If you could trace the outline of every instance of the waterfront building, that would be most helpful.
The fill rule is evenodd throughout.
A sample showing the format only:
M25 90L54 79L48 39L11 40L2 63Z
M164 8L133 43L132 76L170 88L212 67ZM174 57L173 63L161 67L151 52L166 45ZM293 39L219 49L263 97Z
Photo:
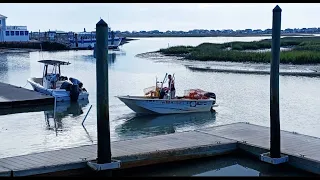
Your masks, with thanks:
M0 14L0 42L24 42L29 41L29 33L27 27L28 26L8 26L6 25L6 21L7 17Z

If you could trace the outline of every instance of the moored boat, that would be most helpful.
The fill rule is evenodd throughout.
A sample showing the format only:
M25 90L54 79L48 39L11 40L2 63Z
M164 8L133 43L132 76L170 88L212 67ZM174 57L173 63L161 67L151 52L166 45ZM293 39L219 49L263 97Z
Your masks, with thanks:
M57 102L64 101L76 101L81 100L88 99L89 94L83 86L83 83L77 79L71 77L61 76L61 70L60 65L68 65L71 63L57 60L41 60L37 62L39 62L44 64L43 76L41 78L33 77L27 80L31 85L34 90L43 94L49 95L55 97Z
M93 49L96 43L96 32L92 31L94 32L82 32L74 33L74 35L68 38L71 45L71 48L82 48ZM108 39L106 44L108 49L118 49L120 45L121 47L122 37L117 36L109 27L108 29Z

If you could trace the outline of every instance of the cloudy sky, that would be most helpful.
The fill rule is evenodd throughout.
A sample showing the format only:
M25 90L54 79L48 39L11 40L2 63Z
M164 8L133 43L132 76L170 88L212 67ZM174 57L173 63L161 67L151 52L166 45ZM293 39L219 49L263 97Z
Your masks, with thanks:
M101 18L105 20L113 30L125 31L156 30L164 31L169 30L213 29L217 30L228 29L264 29L271 28L272 24L272 10L277 4L272 3L242 4L234 4L230 3L226 4L215 3L211 4L205 3L190 3L182 4L174 3L170 4L164 3L159 4L121 3L107 3L101 4L95 3L91 4L57 3L53 4L47 3L42 4L32 3L17 3L7 4L1 3L0 8L0 14L7 16L7 25L26 25L30 31L47 30L80 31L84 28L88 31L94 30L96 24ZM316 4L308 3L304 4L300 3L280 3L279 5L282 9L282 29L289 28L320 27L320 4Z

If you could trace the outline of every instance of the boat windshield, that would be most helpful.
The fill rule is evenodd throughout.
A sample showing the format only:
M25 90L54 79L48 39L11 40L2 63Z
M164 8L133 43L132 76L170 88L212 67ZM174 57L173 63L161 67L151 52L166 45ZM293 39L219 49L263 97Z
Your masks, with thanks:
M58 66L54 66L50 65L47 67L47 74L55 74L59 73L57 67Z

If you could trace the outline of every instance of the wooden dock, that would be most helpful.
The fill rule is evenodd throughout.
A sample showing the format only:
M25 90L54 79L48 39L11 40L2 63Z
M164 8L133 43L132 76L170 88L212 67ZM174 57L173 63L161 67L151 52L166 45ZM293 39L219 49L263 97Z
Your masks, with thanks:
M15 108L23 108L33 106L37 106L50 105L54 104L54 98L50 96L40 94L40 93L27 89L0 82L0 109Z
M262 153L269 151L269 133L270 129L266 127L244 123L236 123L226 125L207 128L198 130L151 137L131 140L112 142L111 146L113 159L121 160L121 168L126 168L173 161L219 155L233 152L239 149L243 150L251 154L258 156ZM79 169L87 167L87 162L96 159L97 153L97 145L87 145L78 147L37 153L0 159L0 176L25 176ZM300 169L320 175L320 138L313 137L285 131L281 131L281 140L282 144L281 149L282 153L289 155L289 160L288 164Z

